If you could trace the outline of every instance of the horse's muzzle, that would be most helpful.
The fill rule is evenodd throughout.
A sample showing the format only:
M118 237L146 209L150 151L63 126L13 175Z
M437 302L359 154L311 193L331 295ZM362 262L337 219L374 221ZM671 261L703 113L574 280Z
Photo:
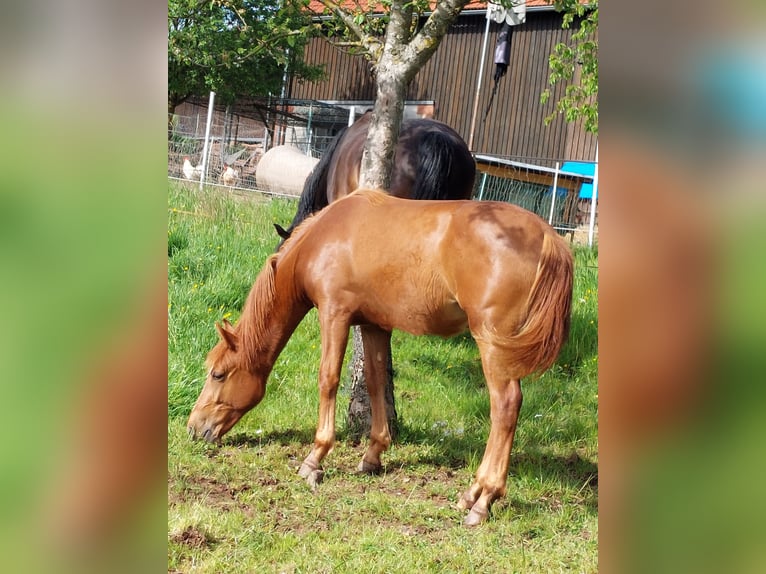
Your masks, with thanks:
M201 432L199 432L191 425L187 427L187 431L190 439L194 440L200 438L210 443L218 442L218 437L214 434L211 428L208 428Z

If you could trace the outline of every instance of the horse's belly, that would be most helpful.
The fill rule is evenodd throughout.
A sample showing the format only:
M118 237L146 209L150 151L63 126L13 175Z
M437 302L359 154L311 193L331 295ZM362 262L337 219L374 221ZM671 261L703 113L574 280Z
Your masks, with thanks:
M463 310L455 303L448 303L436 310L418 309L404 309L398 325L394 325L394 328L416 335L423 335L428 334L449 337L464 332L468 327L467 317Z

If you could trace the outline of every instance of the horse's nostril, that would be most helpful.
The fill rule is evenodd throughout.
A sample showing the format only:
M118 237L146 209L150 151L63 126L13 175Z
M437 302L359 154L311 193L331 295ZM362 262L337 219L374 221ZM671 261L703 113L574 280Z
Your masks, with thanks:
M207 428L202 435L202 438L208 442L213 442L214 440L213 434L210 428Z

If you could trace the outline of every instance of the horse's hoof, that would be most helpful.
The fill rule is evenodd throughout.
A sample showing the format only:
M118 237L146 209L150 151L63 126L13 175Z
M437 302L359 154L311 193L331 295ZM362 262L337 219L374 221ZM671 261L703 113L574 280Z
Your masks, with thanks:
M358 473L370 474L371 475L380 473L382 469L382 465L370 463L362 459L357 468Z
M308 480L309 476L314 472L318 470L321 471L321 468L315 465L308 462L309 461L304 461L298 471L298 474L300 477Z
M486 521L488 517L488 512L482 511L472 508L464 520L464 525L468 527L472 527L477 526Z
M471 499L464 494L457 503L458 508L462 510L470 510L474 505L476 501L475 499Z
M320 469L312 470L309 475L305 477L307 483L310 487L312 491L315 491L324 478L324 471Z

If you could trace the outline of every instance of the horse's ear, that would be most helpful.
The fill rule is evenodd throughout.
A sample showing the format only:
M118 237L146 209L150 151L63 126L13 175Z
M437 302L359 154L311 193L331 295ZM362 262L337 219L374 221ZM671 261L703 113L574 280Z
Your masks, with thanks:
M221 338L226 344L229 349L233 351L237 351L237 338L234 332L233 332L231 324L226 320L224 318L224 326L216 322L215 326Z
M287 240L288 239L290 235L288 231L278 224L275 223L274 226L277 233L283 240Z

